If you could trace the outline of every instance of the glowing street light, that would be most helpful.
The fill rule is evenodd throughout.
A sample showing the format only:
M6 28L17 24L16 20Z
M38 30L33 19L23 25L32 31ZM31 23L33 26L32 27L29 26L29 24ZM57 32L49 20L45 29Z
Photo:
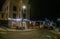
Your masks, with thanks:
M24 5L21 7L24 9L26 9L26 6Z

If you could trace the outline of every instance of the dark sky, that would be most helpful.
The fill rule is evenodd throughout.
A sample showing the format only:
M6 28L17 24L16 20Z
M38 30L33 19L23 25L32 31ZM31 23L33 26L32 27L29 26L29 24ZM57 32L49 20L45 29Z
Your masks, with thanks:
M31 8L31 19L33 20L37 20L47 18L51 20L51 19L56 20L59 16L60 18L59 14L60 16L59 12L60 14L60 4L59 0L53 0L55 1L51 0L30 0ZM0 11L1 9L1 5L3 5L4 1L5 0L0 0Z
M32 4L31 7L32 7L31 11L31 15L32 15L31 18L32 19L37 20L41 19L48 18L51 20L51 19L56 20L59 16L60 18L59 14L60 16L59 12L60 14L60 4L59 0L53 0L55 1L51 0L30 0L32 1L31 4ZM32 13L33 13L34 14L32 14Z

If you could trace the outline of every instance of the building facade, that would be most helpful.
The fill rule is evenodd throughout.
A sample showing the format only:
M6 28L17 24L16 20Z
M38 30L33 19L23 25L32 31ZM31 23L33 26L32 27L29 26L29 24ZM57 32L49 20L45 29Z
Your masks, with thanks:
M0 27L5 27L3 26L8 27L8 25L7 14L5 14L2 10L0 13Z
M3 5L2 11L3 9L4 13L4 16L6 14L5 18L6 18L7 21L8 19L8 27L10 28L14 28L18 27L19 28L23 26L27 27L25 26L27 26L26 22L28 22L26 20L29 19L30 19L30 7L29 0L6 0L4 4ZM23 19L27 19L25 20Z

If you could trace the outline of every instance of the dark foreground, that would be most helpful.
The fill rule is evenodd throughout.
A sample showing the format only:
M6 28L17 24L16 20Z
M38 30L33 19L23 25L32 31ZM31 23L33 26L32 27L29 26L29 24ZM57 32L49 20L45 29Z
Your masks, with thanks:
M29 31L25 31L13 32L0 32L0 39L60 39L60 36L53 33L48 30L45 30L41 29L43 30L39 30Z

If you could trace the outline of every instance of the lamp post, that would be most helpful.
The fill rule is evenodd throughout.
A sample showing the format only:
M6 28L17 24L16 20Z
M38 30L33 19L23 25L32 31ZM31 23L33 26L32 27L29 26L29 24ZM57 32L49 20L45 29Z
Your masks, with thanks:
M24 4L22 7L22 28L24 28L23 21L23 17L24 19L23 15L25 12L23 11L27 8L26 7Z

